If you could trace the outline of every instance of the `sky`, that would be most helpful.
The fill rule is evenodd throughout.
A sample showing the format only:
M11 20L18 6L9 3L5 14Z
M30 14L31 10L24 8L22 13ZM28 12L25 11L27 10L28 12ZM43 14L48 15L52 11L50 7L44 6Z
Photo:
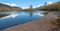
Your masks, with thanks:
M30 4L31 5L35 8L36 7L38 7L44 4L45 4L46 1L51 2L56 2L60 1L60 0L0 0L0 2L7 3L13 6L13 5L18 6L22 8L29 8Z

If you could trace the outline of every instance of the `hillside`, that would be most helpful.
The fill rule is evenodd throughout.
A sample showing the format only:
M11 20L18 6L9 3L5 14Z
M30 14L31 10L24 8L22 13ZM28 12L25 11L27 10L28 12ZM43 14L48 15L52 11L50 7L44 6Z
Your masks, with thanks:
M15 6L11 7L10 5L5 5L7 4L0 3L0 11L12 10L22 10L22 8Z
M60 11L60 1L55 3L54 3L50 5L45 5L38 8L40 10L44 10L55 11Z

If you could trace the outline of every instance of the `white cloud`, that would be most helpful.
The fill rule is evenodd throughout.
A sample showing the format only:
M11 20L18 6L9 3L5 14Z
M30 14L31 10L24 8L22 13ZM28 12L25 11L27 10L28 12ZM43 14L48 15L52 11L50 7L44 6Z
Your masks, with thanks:
M46 5L51 4L53 4L53 2L50 2L48 0Z
M12 4L9 5L13 6L18 6L16 4L12 3Z
M12 7L15 6L19 6L14 3L10 3L0 2L0 3L8 5Z

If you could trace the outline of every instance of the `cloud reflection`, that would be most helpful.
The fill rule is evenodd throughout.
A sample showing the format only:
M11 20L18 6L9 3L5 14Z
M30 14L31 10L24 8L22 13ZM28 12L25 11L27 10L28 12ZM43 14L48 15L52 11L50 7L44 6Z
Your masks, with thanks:
M36 13L40 16L44 16L44 15L40 13Z

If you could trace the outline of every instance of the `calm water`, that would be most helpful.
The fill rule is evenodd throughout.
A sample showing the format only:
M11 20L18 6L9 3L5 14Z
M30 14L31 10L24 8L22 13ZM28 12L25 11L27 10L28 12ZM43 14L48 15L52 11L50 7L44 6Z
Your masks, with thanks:
M31 13L28 11L10 11L6 12L0 12L0 14L8 14L10 15L0 18L0 30L13 26L19 24L21 24L33 21L38 19L42 17L43 16L45 15L41 14L46 11L34 11ZM33 16L30 16L31 15Z

